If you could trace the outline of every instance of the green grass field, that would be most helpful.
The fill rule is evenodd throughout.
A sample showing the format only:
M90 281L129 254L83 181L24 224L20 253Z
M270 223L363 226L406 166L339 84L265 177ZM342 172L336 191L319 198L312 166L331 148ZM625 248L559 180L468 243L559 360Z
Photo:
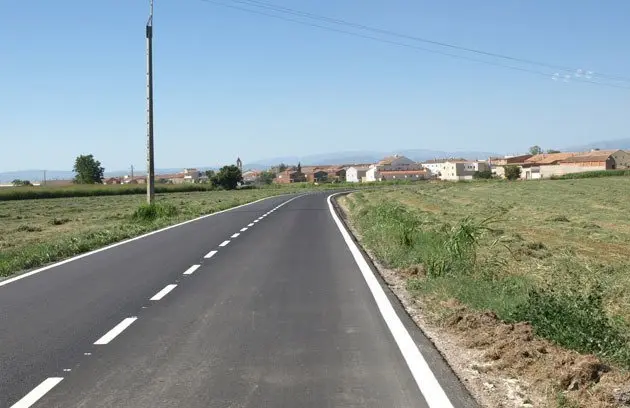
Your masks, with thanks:
M495 311L505 321L530 321L538 334L568 348L587 353L594 353L623 367L630 367L630 345L627 333L630 326L630 204L630 177L608 177L572 180L515 182L425 183L409 187L356 192L341 200L364 245L388 267L414 274L408 279L408 289L415 294L434 301L436 316L449 311L439 309L442 300L456 299L474 309Z
M158 211L148 211L141 205L146 201L143 195L126 195L10 201L0 201L0 276L7 276L19 271L39 266L100 247L178 222L232 207L266 197L296 191L292 188L255 190L173 193L157 195Z

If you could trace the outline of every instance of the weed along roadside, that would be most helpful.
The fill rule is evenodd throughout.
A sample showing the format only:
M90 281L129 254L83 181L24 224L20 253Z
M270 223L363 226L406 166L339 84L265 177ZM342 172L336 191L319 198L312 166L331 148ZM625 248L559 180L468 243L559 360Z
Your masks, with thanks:
M630 299L630 263L623 254L630 253L630 223L625 215L630 209L630 203L621 199L630 186L630 180L623 178L595 178L591 179L528 183L478 183L424 184L405 189L395 188L356 192L337 199L357 237L416 321L433 340L483 406L616 407L630 402Z

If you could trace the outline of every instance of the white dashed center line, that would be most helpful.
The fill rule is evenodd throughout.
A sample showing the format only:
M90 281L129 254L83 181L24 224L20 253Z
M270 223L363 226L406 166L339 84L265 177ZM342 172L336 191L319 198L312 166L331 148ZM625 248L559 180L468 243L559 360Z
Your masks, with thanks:
M193 265L189 268L182 274L186 275L190 275L194 273L200 266L199 264L195 264L197 265Z
M230 237L232 238L236 238L241 234L239 233L235 233Z
M260 220L261 219L257 219L252 222L256 223L260 221Z
M160 291L153 296L153 297L149 299L153 301L158 301L162 299L163 298L174 289L178 286L175 284L170 284L165 287Z
M254 226L254 223L250 223L249 225L248 223L248 227L250 227Z
M230 242L231 241L227 240L225 241L224 241L220 244L219 245L220 247L224 247L228 245Z
M105 345L110 342L120 334L134 322L138 317L129 317L131 318L126 318L102 337L93 344L98 345Z
M11 408L26 408L30 407L34 404L53 388L60 383L64 379L61 377L52 377L45 380L20 400L11 406Z
M212 258L218 251L214 250L212 251L211 251L207 254L203 257L206 259Z
M248 228L246 227L243 228L239 231L244 232L248 230Z

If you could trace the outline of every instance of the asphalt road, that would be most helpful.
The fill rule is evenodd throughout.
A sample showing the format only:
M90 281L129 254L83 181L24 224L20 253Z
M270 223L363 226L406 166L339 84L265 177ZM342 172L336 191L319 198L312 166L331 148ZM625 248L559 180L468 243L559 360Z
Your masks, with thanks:
M178 407L198 408L241 407L448 407L438 401L441 391L454 407L474 407L473 401L443 360L394 300L394 319L381 310L383 299L393 300L391 292L379 300L365 277L334 220L324 193L272 198L186 224L102 251L0 286L0 407L131 407L135 408ZM437 382L419 368L417 359L426 362ZM393 319L402 324L402 331L391 328ZM414 341L404 343L406 336Z

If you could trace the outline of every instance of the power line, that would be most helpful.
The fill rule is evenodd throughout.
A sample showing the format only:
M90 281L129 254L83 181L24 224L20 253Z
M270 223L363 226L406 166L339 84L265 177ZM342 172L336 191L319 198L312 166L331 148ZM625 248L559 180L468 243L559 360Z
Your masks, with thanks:
M491 57L503 59L510 61L542 67L560 71L574 73L583 70L560 65L556 65L548 63L496 53L486 51L474 48L465 47L453 44L410 35L373 27L362 24L302 11L264 1L256 0L230 0L231 2L243 4L293 15L327 22L335 24L347 26L377 33L425 43ZM597 73L597 77L604 79L608 79L626 82L630 82L630 78L601 73Z
M260 15L308 26L371 40L398 46L450 57L458 59L476 62L512 70L530 73L547 78L556 78L557 74L526 68L471 57L418 46L401 42L372 36L312 23L282 16L283 15L273 14L221 2L214 0L199 0L207 3ZM596 81L580 77L570 78L574 81L622 89L630 89L630 86L626 86L603 82Z

